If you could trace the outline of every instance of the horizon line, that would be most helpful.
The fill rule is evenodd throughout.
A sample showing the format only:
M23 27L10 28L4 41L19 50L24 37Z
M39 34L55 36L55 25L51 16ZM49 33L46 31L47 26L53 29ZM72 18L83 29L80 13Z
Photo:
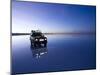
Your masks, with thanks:
M56 33L50 32L52 33L44 33L42 34L49 35L67 35L70 34L68 35L74 34L78 34L76 35L83 34L96 34L96 32L60 32L62 33L58 32L60 33ZM30 33L12 33L12 36L17 35L30 35Z

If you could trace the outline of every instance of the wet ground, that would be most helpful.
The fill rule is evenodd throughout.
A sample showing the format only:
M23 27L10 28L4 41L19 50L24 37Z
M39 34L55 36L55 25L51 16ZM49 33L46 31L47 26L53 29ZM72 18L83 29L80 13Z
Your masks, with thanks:
M47 47L35 47L37 48L31 47L29 37L30 36L26 35L24 36L12 36L12 72L15 73L30 73L43 72L60 71L80 70L91 69L95 69L96 67L96 40L95 35L47 35L48 41Z

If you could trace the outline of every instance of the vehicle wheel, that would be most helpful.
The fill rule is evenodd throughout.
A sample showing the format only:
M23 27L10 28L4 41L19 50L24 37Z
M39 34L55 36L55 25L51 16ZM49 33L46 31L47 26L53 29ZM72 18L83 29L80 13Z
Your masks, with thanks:
M44 47L47 47L47 43L44 43Z
M32 40L31 42L31 46L33 46Z
M34 47L36 47L36 43L34 43Z

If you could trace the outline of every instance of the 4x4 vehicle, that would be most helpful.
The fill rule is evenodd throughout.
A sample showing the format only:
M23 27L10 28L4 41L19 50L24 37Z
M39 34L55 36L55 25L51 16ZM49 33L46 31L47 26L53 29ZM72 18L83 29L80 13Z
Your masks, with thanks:
M48 46L47 45L47 37L45 37L43 33L38 30L34 31L32 29L30 37L31 46L37 47L35 46L41 46L41 44L44 44L44 47Z

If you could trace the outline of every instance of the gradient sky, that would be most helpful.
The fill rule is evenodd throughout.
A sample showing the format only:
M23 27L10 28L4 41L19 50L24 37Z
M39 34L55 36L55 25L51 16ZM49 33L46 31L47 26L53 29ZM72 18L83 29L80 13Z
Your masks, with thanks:
M12 32L14 33L18 33L29 32L33 29L34 30L38 29L42 31L43 32L93 32L95 31L96 23L96 7L94 6L90 6L74 5L62 4L46 3L31 2L27 2L13 1L12 4Z

